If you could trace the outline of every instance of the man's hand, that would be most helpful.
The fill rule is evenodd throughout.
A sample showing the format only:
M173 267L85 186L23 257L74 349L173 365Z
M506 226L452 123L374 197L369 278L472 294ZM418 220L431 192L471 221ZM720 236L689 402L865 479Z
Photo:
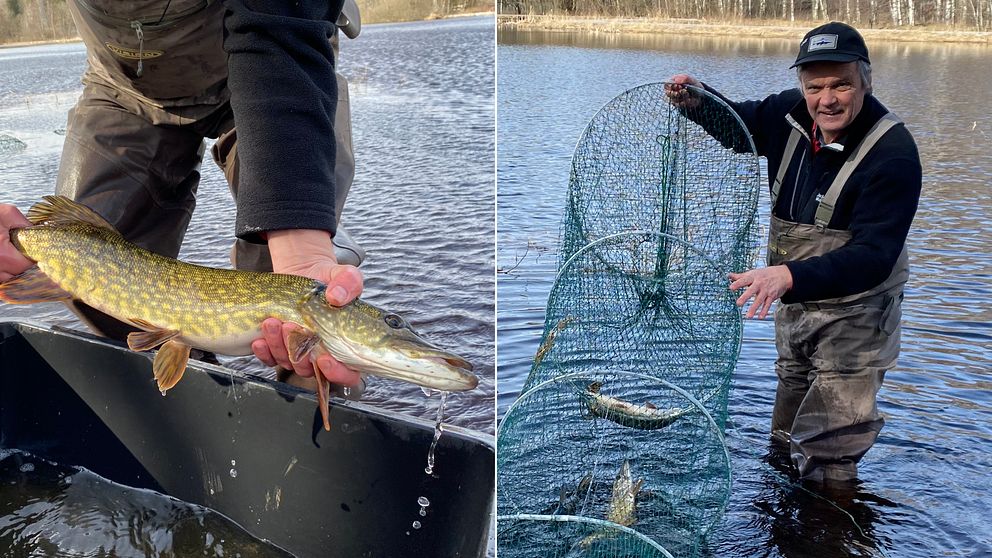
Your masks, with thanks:
M11 243L9 233L10 229L30 226L31 224L14 205L0 204L0 282L4 282L21 273L33 265L32 261L24 257Z
M699 106L700 100L698 96L685 87L687 85L699 88L703 87L701 82L695 78L687 74L676 74L670 78L669 83L665 83L665 92L670 101L674 106L682 108L695 108Z
M790 271L786 265L780 265L755 269L742 273L729 273L729 279L731 280L730 289L734 291L746 288L735 303L741 308L750 299L754 299L749 308L746 317L750 319L760 310L759 319L764 319L767 315L772 303L786 293L793 285L793 279Z
M304 276L327 283L326 297L329 303L336 306L342 306L361 295L363 280L360 272L355 266L337 264L329 232L317 230L285 230L268 232L267 236L274 272ZM310 377L315 373L309 358L295 364L290 362L285 340L289 333L299 325L288 322L284 323L274 317L262 322L262 337L251 344L257 358L269 366L280 366L294 371L301 376ZM317 358L317 364L324 376L331 382L351 386L357 386L361 380L360 375L325 353Z

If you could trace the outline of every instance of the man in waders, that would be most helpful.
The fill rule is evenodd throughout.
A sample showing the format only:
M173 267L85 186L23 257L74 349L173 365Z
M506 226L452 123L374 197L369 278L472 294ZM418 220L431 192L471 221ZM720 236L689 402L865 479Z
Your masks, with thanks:
M169 257L177 257L194 208L206 138L216 138L211 155L224 172L237 205L236 239L231 258L238 269L291 273L325 281L330 304L343 305L361 294L363 280L357 268L365 255L338 223L354 175L347 83L335 70L339 27L352 39L361 28L354 0L286 2L281 0L147 0L143 2L119 2L112 0L69 0L68 6L88 54L83 93L70 113L55 192L87 205L109 220L129 241ZM251 345L259 360L309 378L314 372L309 361L292 365L283 340L292 326L271 318L262 323L263 336ZM0 281L31 265L8 243L7 230L29 224L15 207L0 206ZM122 340L132 328L78 302L72 309L98 332ZM362 384L360 376L328 356L317 364L330 381L347 385Z
M772 440L788 446L791 458L803 479L822 482L856 479L858 461L873 445L884 422L875 400L886 371L894 366L899 352L901 303L909 269L905 241L920 198L922 173L916 144L906 127L872 95L871 66L865 41L853 27L835 21L812 30L803 38L795 64L801 86L757 101L727 102L739 114L753 138L758 154L767 158L773 210L768 240L768 266L730 275L732 290L744 289L736 303L741 306L752 300L746 316L764 318L774 300L781 300L775 311L778 384L772 422ZM692 85L720 95L687 74L674 75L666 91L675 106L693 107L707 101L681 85Z

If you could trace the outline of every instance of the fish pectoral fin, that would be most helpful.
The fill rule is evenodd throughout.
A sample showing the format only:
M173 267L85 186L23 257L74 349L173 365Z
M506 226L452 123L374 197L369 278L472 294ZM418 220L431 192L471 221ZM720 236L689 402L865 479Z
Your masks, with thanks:
M159 389L163 392L175 386L181 378L186 368L191 348L190 346L175 340L169 340L162 345L155 357L153 363L153 373Z
M33 225L78 222L83 222L97 227L116 231L115 227L104 218L88 207L63 196L53 195L43 196L43 201L35 204L28 211L26 217Z
M0 300L12 304L27 304L39 302L52 302L73 300L72 296L60 287L35 265L20 274L0 284Z
M645 408L651 410L657 410L658 408L656 405L650 402L646 402L644 405Z
M314 371L316 384L316 392L318 400L318 404L325 431L330 431L329 412L329 383L323 375L317 363L318 357L327 352L321 345L315 345L316 349L310 352L310 356Z
M296 364L302 361L313 349L316 345L319 339L315 333L304 328L295 328L288 333L285 340L289 358L292 363Z
M130 349L136 351L144 351L152 349L162 345L180 335L180 331L161 328L140 319L130 319L129 321L135 325L145 330L145 331L132 332L128 334L127 342Z

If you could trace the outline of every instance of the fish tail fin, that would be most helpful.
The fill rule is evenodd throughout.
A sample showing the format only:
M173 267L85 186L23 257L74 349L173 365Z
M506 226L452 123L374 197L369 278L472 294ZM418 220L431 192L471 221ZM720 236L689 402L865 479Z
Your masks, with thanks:
M0 301L12 304L28 304L40 302L55 302L72 300L72 296L60 287L45 274L36 265L20 274L0 284Z

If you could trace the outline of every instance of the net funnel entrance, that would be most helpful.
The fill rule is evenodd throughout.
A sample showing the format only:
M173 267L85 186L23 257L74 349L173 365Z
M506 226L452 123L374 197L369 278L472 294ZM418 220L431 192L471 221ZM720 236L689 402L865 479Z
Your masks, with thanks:
M531 386L564 373L598 370L613 363L622 362L627 370L656 376L674 383L704 403L711 414L723 425L726 415L726 396L741 342L741 321L734 294L727 288L726 272L699 250L683 241L662 233L633 231L605 237L580 249L561 268L550 293L546 314L546 332L524 389L525 393Z
M521 395L504 416L498 430L498 552L504 557L693 557L706 555L706 536L721 520L731 492L730 461L723 435L732 376L740 350L743 323L726 275L751 269L758 247L756 212L760 189L760 167L751 138L740 119L724 101L702 89L687 87L679 107L672 104L662 83L639 86L619 95L597 113L579 139L573 158L559 252L558 273L549 296L542 339Z

